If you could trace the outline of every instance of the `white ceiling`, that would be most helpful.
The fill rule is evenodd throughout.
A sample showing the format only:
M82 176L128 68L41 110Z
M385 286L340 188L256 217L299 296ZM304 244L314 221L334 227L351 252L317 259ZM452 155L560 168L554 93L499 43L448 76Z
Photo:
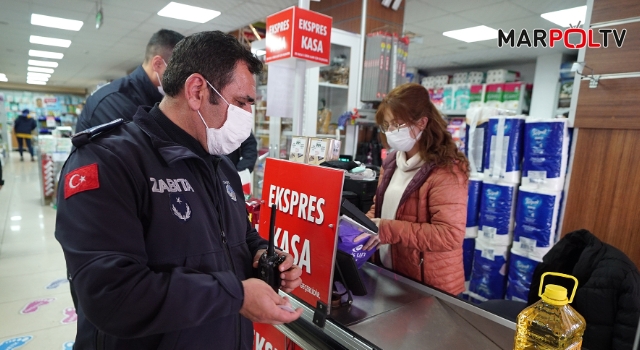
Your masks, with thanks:
M28 49L62 52L65 56L59 63L47 85L88 88L90 91L100 82L121 77L128 71L140 64L144 58L145 47L152 34L162 28L171 29L186 35L207 30L218 30L229 32L254 22L264 20L268 15L290 6L297 4L297 0L180 0L179 2L221 11L221 15L205 24L201 24L157 16L157 12L172 0L102 0L104 23L100 29L95 29L96 0L0 0L0 73L5 73L9 81L15 83L26 83ZM77 32L30 25L30 15L35 13L84 21L84 26ZM66 48L29 44L29 35L35 35L73 40L71 46ZM42 60L46 59L32 57L32 59Z
M423 44L412 42L409 48L409 66L428 70L432 69L488 65L503 62L532 61L539 56L556 52L569 53L573 51L562 47L551 48L498 48L496 40L490 40L473 43L467 43L443 36L442 33L446 31L484 25L497 29L515 29L518 34L523 27L529 30L557 28L558 26L540 17L542 13L586 5L586 0L422 0L406 0L404 30L413 32L423 38Z
M144 57L144 48L152 34L162 28L172 29L186 35L205 30L219 30L228 32L264 19L268 15L297 4L298 0L180 0L180 2L221 11L222 15L204 24L200 24L156 16L157 12L172 0L102 0L104 23L99 30L95 29L96 0L0 0L0 73L5 73L10 82L26 83L28 49L61 52L65 55L47 85L87 88L91 90L98 83L123 76L128 71L140 64ZM480 25L506 29L539 28L548 29L556 25L541 18L541 13L585 5L585 0L406 0L405 19L405 30L413 32L424 39L422 44L412 43L409 50L409 66L430 69L473 66L503 62L532 61L538 56L555 52L570 52L566 49L498 48L494 40L467 44L441 35L445 31ZM79 33L30 25L31 13L35 13L85 21ZM58 48L28 43L30 34L73 40L69 48Z

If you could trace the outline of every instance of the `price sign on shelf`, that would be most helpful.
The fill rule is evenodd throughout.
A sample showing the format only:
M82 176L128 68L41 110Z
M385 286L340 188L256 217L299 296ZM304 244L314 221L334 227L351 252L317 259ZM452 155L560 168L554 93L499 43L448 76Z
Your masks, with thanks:
M291 293L315 308L318 300L330 306L337 238L337 224L341 201L344 172L340 170L268 158L265 165L262 199L264 203L261 208L259 232L263 238L268 239L272 203L277 206L275 225L275 245L292 255L295 263L302 269L302 285Z

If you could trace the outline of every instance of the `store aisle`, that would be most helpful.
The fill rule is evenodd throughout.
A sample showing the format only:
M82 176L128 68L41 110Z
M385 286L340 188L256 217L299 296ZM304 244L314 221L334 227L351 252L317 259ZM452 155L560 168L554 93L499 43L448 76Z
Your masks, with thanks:
M76 317L66 278L66 270L62 249L54 237L55 219L55 210L48 206L42 206L40 202L38 163L29 161L27 156L24 162L20 162L18 153L14 152L3 167L4 173L5 185L0 191L0 350L11 349L70 349L76 334Z

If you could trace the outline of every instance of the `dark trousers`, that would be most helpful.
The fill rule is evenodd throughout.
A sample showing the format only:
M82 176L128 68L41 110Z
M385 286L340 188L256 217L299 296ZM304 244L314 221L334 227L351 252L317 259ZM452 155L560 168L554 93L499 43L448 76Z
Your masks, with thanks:
M32 158L34 157L34 153L32 145L32 140L28 138L25 138L17 137L18 144L19 148L19 152L22 159L23 153L23 140L25 141L30 154Z

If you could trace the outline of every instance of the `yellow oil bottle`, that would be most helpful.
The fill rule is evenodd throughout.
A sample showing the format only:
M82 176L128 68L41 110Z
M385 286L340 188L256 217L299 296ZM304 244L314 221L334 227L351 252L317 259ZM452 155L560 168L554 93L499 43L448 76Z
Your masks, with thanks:
M577 279L572 276L558 273L548 272L542 275L539 292L541 300L523 310L517 317L517 321L514 350L554 350L567 349L574 350L581 349L583 336L586 326L584 318L568 304L572 302L578 285ZM551 284L547 285L543 294L542 290L544 279L548 274L573 279L575 284L571 298L567 299L567 289L561 286Z

